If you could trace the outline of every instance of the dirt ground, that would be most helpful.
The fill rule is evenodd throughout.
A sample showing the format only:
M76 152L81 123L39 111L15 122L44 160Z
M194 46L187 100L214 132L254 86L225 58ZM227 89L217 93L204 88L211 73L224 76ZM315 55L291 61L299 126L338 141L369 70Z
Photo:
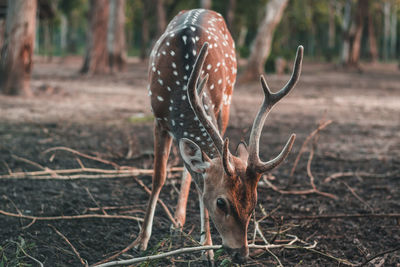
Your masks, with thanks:
M298 136L291 154L284 164L272 172L268 181L282 190L306 190L311 188L307 171L307 161L312 147L308 144L292 178L290 172L302 144L308 135L317 128L319 121L330 120L334 122L320 132L310 167L318 190L335 195L337 199L317 194L297 195L279 193L264 182L259 184L256 217L260 219L265 211L268 215L260 224L266 239L273 244L288 243L295 235L304 242L295 242L296 247L270 250L276 257L265 251L251 251L252 256L246 266L277 266L280 261L283 266L344 266L363 263L377 256L365 266L400 266L400 72L394 64L363 66L363 72L341 70L332 65L304 61L301 80L292 93L274 108L267 120L261 140L260 157L265 160L277 154L293 131ZM0 211L31 216L70 216L101 213L136 216L143 218L148 196L132 177L120 178L40 179L27 175L22 178L3 178L9 173L38 171L45 167L55 170L89 167L101 169L116 169L112 165L81 157L66 151L43 153L46 149L63 146L125 166L148 169L152 168L153 125L146 85L146 64L131 58L127 72L110 75L88 77L77 75L81 60L73 57L48 63L36 58L32 84L36 94L34 98L0 96ZM134 220L121 218L100 218L32 220L0 214L0 266L38 266L24 252L47 266L83 266L71 245L76 249L82 259L93 264L121 250L135 238L139 231L140 224ZM132 250L119 258L136 257L198 244L200 227L197 193L192 185L187 221L181 235L170 231L171 222L162 208L158 205L148 252ZM262 98L261 85L256 81L250 84L237 84L234 92L230 124L227 133L231 140L231 150L242 139L247 140L251 124ZM191 253L146 263L145 266L201 266L208 264L201 259L201 253ZM161 194L161 198L173 213L180 181L179 174L171 174ZM276 90L285 84L289 76L269 74L267 78L270 86ZM227 255L223 253L216 258L216 265L230 265ZM175 149L170 158L170 166L180 166L180 160ZM351 172L348 176L326 181L326 177L339 172ZM151 175L141 175L139 179L151 188ZM213 240L216 245L222 243L214 227ZM250 221L249 240L253 239L254 224ZM257 235L256 244L262 244L262 239ZM303 248L316 242L316 248Z

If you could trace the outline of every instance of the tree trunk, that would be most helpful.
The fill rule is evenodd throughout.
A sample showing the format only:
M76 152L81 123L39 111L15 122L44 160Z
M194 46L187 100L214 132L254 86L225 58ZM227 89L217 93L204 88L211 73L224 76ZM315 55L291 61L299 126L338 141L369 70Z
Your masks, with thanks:
M385 1L384 3L383 10L384 20L383 39L382 52L383 58L386 62L389 58L389 50L390 30L390 14L391 4L389 1Z
M108 73L109 71L107 44L107 34L109 11L109 0L90 0L90 25L89 27L87 44L85 60L82 68L80 73L91 74L101 74Z
M148 1L144 0L143 1L143 8L142 27L142 37L140 57L143 62L147 57L147 48L149 41L149 24L148 20L149 10L149 5Z
M5 21L2 19L0 19L0 50L3 44L5 31ZM0 59L1 57L1 52L0 54Z
M374 24L372 11L371 10L368 14L368 36L370 52L371 62L373 63L377 62L378 58L378 53L377 42L375 34L375 29Z
M351 0L347 0L345 4L343 18L342 26L343 38L343 43L341 55L341 62L339 62L343 65L346 65L349 60L350 52L350 47L351 17Z
M329 22L328 39L328 47L331 53L334 48L335 44L335 2L332 0L330 0L329 3L329 17L328 24Z
M236 5L236 0L229 0L229 4L227 8L227 15L226 13L227 23L228 28L232 34L233 32L234 17L235 13Z
M397 5L395 1L391 9L391 16L390 35L390 57L391 59L395 59L396 57L396 53L397 35Z
M24 0L8 0L8 6L6 24L6 31L4 43L1 51L0 68L0 91L5 94L14 95L23 94L27 96L32 96L32 91L30 87L30 78L32 69L35 34L37 1L35 0L28 1Z
M245 45L245 41L248 31L248 30L247 26L243 25L241 25L241 26L238 39L237 42L237 47L243 47Z
M110 13L108 31L108 43L109 63L111 71L117 70L120 71L124 70L126 66L126 49L125 26L125 0L110 0Z
M62 14L61 13L60 20L60 43L61 53L64 55L66 53L67 45L68 27L68 18L66 15Z
M157 40L164 32L167 24L166 21L166 16L165 12L164 1L162 0L156 0L157 18Z
M281 19L288 2L288 0L270 0L266 5L266 9L264 18L260 25L254 42L251 49L251 53L244 73L241 78L242 81L254 80L258 79L259 75L264 72L264 66L267 59L270 53L271 49L272 41L275 29Z
M47 62L51 62L52 58L52 27L51 23L49 19L44 19L42 22L44 33L44 49L43 54Z
M212 3L212 1L210 0L200 0L201 9L202 8L207 9L211 9Z
M358 67L359 63L361 44L361 40L364 27L364 21L368 13L369 0L358 0L356 18L356 29L354 37L352 44L351 54L349 64L350 65Z

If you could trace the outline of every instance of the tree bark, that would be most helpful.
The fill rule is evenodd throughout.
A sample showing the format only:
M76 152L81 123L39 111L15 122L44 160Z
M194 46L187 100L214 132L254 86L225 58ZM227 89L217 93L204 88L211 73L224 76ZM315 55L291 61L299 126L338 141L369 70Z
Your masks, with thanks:
M349 62L349 65L358 67L359 63L361 44L361 40L364 27L364 21L367 16L368 12L369 0L358 0L357 6L356 19L356 29L354 37L352 44L351 54Z
M164 1L162 0L156 0L157 18L157 39L162 35L165 30L167 24L166 21L166 16L165 12Z
M147 48L149 41L149 23L148 19L149 11L149 4L147 0L142 0L143 4L143 8L142 27L142 33L141 48L140 57L143 62L147 57Z
M329 22L328 39L328 47L331 53L333 49L335 44L335 2L332 0L330 0L329 3L329 17L328 24Z
M120 71L124 70L126 66L126 48L125 25L125 0L110 0L110 11L108 31L108 43L109 63L111 71L117 70Z
M345 4L343 18L342 26L343 38L343 43L340 62L343 65L347 65L350 55L350 42L351 32L351 11L352 7L351 4L351 0L347 0Z
M378 51L377 42L375 34L375 29L374 24L372 11L369 11L368 16L368 36L370 52L371 62L373 63L377 62L378 58Z
M60 46L62 54L64 55L67 49L67 45L68 27L68 18L66 15L62 14L61 13L60 20Z
M32 96L33 94L30 85L30 80L33 63L33 57L36 20L37 0L28 1L24 0L9 0L6 21L6 31L4 43L1 51L0 68L0 91L5 94L12 95L22 94L28 96Z
M52 60L52 28L51 21L48 19L44 19L41 24L43 28L44 34L44 44L43 49L44 47L43 54L47 62L51 62Z
M207 9L211 9L212 4L212 0L200 0L201 9L202 8Z
M395 1L391 9L391 16L390 35L390 57L391 59L395 59L396 57L396 53L397 35L397 4Z
M88 34L86 52L85 60L82 68L80 73L91 74L101 74L108 73L109 69L107 45L107 34L109 11L109 0L90 0L90 24Z
M258 79L260 74L264 72L264 66L267 59L270 53L271 49L272 41L275 29L280 21L289 0L270 0L266 5L266 9L264 18L260 25L254 42L251 49L251 53L244 73L241 78L241 81L246 82L244 81L254 80Z
M3 45L5 30L5 21L2 19L0 19L0 50ZM1 55L0 53L0 57L1 59Z
M227 8L227 15L226 13L227 20L227 24L228 28L232 34L233 32L234 17L235 13L236 5L236 0L229 0L229 6Z
M382 50L383 58L386 62L389 58L389 51L390 31L390 14L391 4L389 1L385 1L383 5L384 24L383 35L383 41Z

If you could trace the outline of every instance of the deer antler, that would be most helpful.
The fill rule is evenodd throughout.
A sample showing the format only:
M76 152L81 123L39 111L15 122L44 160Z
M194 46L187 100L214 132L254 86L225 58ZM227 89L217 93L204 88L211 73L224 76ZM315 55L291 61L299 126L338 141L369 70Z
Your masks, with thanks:
M209 44L205 42L200 50L199 54L197 58L188 82L187 91L189 101L192 108L194 112L203 126L206 130L211 139L220 155L223 162L224 169L227 174L231 176L233 172L230 162L229 163L230 153L228 147L228 138L224 142L218 130L212 122L208 118L207 120L207 115L201 102L199 96L202 92L208 80L208 74L206 74L204 78L200 80L200 75L207 53Z
M290 92L290 91L296 84L300 76L303 54L303 46L298 46L293 72L291 77L287 84L282 89L276 93L271 92L263 76L261 76L261 82L264 93L264 101L253 123L253 124L250 136L248 166L259 173L263 173L272 169L279 165L287 156L291 149L295 139L295 134L291 135L285 146L277 157L267 162L262 162L259 157L259 140L263 126L269 112L276 103Z

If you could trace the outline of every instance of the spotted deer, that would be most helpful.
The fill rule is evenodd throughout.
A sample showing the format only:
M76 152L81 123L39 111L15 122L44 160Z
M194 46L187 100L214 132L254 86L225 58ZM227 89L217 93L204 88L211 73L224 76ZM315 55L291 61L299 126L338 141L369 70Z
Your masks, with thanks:
M267 162L262 162L259 157L259 140L264 122L271 108L293 88L300 76L303 47L298 48L293 73L287 85L277 93L272 93L261 76L261 83L266 97L254 121L250 136L249 147L242 143L238 145L236 157L229 152L229 139L222 139L227 126L232 92L236 76L236 63L234 43L221 15L212 11L201 9L180 12L171 22L152 50L149 66L149 92L152 110L155 116L154 145L154 172L152 182L152 190L142 228L133 245L145 251L150 237L154 213L159 194L166 178L166 167L173 138L178 142L180 154L184 162L187 175L183 175L180 194L174 220L182 227L185 221L186 205L191 179L195 181L200 201L201 227L201 242L206 245L212 244L209 226L209 215L222 238L223 244L235 262L244 262L248 256L247 231L250 218L257 201L257 184L262 174L279 165L288 156L296 136L291 136L280 154L275 158Z

